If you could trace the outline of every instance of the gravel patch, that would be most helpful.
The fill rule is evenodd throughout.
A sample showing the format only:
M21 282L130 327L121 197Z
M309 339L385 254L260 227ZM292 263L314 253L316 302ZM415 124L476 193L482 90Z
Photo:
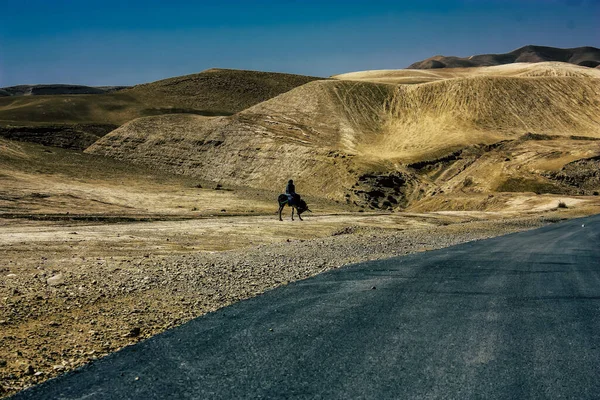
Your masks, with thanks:
M460 223L444 226L396 231L351 227L336 232L331 237L309 240L290 240L282 243L214 253L197 253L160 257L149 255L136 258L101 258L55 261L42 258L35 269L20 274L10 273L10 268L0 265L0 395L6 396L55 376L204 314L282 285L352 263L403 255L421 251L436 249L538 227L556 220L535 217Z

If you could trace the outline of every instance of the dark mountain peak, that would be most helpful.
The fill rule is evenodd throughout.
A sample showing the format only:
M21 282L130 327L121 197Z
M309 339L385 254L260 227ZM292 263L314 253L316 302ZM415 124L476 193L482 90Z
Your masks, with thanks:
M507 53L499 54L488 54L476 55L468 57L442 56L435 56L413 64L408 67L412 69L455 68L475 67L499 65L521 62L531 63L553 61L564 62L582 66L594 68L600 64L600 49L589 46L565 49L546 46L531 45L527 45Z

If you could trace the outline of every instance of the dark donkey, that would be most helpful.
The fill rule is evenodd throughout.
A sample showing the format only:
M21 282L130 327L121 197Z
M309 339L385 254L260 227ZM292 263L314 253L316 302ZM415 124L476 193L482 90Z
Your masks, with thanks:
M288 201L288 196L285 194L281 194L278 196L279 210L278 209L279 216L279 220L282 221L282 210L287 203L292 209L292 222L294 219L294 209L297 211L298 217L302 222L301 214L307 211L312 212L308 207L306 203L303 199L299 199L290 205Z

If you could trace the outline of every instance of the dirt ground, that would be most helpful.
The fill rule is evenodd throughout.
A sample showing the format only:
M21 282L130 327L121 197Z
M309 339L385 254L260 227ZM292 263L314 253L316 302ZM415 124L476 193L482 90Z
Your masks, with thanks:
M353 262L433 249L535 227L578 215L572 210L556 210L526 217L506 213L374 214L355 213L305 216L305 221L277 221L275 216L216 217L181 221L160 221L115 223L49 222L45 221L11 220L0 229L0 378L3 394L7 395L62 373L206 313L281 285Z

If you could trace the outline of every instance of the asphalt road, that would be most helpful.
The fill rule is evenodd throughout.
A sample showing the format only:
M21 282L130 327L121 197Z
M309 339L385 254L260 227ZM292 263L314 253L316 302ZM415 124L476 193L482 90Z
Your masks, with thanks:
M369 398L376 399L449 398L454 399L477 398L525 399L530 398L600 398L600 215L551 225L540 229L409 256L354 265L280 288L205 316L109 356L83 368L16 395L16 399L88 399L131 398L141 399L268 398Z

